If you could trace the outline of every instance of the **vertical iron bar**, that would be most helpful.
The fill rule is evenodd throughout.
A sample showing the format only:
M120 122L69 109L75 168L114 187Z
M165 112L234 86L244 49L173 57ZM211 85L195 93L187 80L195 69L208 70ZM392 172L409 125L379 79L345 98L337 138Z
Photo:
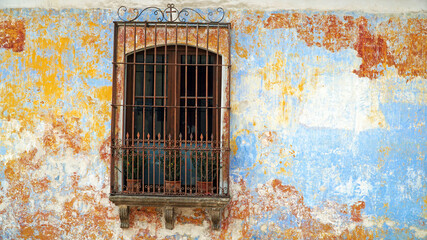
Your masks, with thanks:
M139 172L141 165L140 167L140 163L139 158L141 157L138 149L136 147L135 151L137 156L136 158L137 164L137 179L139 179L141 173ZM140 186L141 188L142 182L142 177L141 180L137 182L141 185L137 185L137 192L140 192ZM137 140L136 146L139 146L140 136L139 131L137 134L137 138L136 142ZM142 160L141 163L142 165Z
M128 180L129 180L127 176L129 175L129 164L128 147L129 142L128 137L130 135L126 134L125 144L126 148L125 152L126 160L125 164L126 170L127 171L123 171L123 176L124 174L123 181L124 182L126 178L126 186L125 184L124 189L127 191L125 192L129 192L129 185L130 185Z
M184 126L185 132L184 136L185 142L185 149L187 146L187 116L188 112L187 107L187 99L188 95L187 92L188 87L187 84L187 74L188 65L187 67L188 61L188 24L185 24L186 28L186 35L185 54L185 128ZM185 156L185 195L187 195L187 153Z
M209 25L207 25L207 34L206 53L206 58L205 62L206 70L206 74L205 72L206 77L205 82L206 80L205 98L206 111L205 113L206 119L205 126L206 124L206 129L205 136L208 136L208 86L209 86L208 82L209 73L208 75L209 69L209 31Z
M143 184L142 182L143 187L142 190L144 193L145 189L145 184L148 184L147 185L147 190L149 193L149 158L145 159L147 153L145 151L145 116L146 106L145 108L146 102L146 91L145 87L146 83L146 66L147 60L146 62L147 36L147 23L145 23L144 26L144 48L143 69L143 79L142 83L143 89L143 111L142 122L143 120L142 127L142 132L143 160ZM145 182L145 160L147 160L147 168L148 166L147 172L148 176L147 178L148 182L146 183Z
M195 53L196 58L195 80L195 141L196 149L195 147L196 163L196 168L195 175L196 182L195 190L196 194L198 190L197 187L197 145L198 141L197 140L199 135L198 134L198 72L199 64L198 66L199 61L198 50L199 46L198 42L199 30L199 24L197 24L196 27L196 55Z
M161 192L160 179L161 166L160 163L161 165L162 148L160 144L161 144L161 136L160 131L157 136L158 136L158 144L156 145L157 147L158 157L159 171L157 176L158 182L158 188L157 188L159 193Z
M127 72L127 68L126 49L126 21L124 24L124 35L123 40L124 38L123 45L123 67L125 72ZM124 109L123 109L125 118L126 118L127 112L127 108L126 97L123 98L123 103ZM127 119L124 119L123 124L123 128L122 126L123 132L123 139L125 139L126 132L128 132L128 131L125 126L126 126L125 122L126 124ZM124 90L127 86L126 83L126 75L128 74L123 74L123 86L125 86ZM126 96L126 92L125 90L123 95Z
M147 23L145 23L144 26L144 52L143 69L142 91L142 106L143 104L142 111L142 149L144 149L142 154L143 168L144 171L142 173L143 183L142 192L146 191L145 190L145 185L147 184L147 192L150 192L150 188L149 184L150 180L150 160L147 155L147 152L145 152L145 109L146 111L145 102L146 97L145 92L145 88L147 65ZM145 181L145 160L147 160L147 168L148 166L147 172L148 176L147 177L147 183Z
M228 70L227 89L228 89L226 93L228 97L228 99L226 99L226 107L228 122L228 126L226 129L227 135L225 136L229 139L226 140L227 144L226 148L227 150L225 151L227 155L226 157L227 161L225 165L226 165L226 170L225 175L226 173L226 178L227 190L226 195L229 196L229 158L230 140L229 142L230 134L230 104L231 80L231 48L230 50L231 42L230 32L231 30L231 25L229 22L228 27L228 35L227 33L228 41Z
M221 82L220 76L218 71L220 66L218 65L219 63L219 57L220 35L220 29L218 24L217 27L217 45L216 64L215 68L216 72L215 79L214 79L216 87L215 88L215 113L216 111L215 118L215 131L216 139L218 139L220 134L219 126L219 122L221 111L220 113L221 109L219 105L218 107L218 102L221 103L221 100L219 96L219 91L221 91ZM216 168L216 177L217 181L216 182L217 194L219 194L219 169L218 154L215 148L215 152ZM212 137L211 139L213 147L214 145L214 135L212 132Z
M132 68L133 66L132 85L132 118L131 123L132 121L131 128L131 133L132 147L133 145L132 152L132 156L133 154L132 161L132 180L134 177L135 166L134 160L135 162L134 154L135 156L135 146L134 142L135 136L135 100L136 74L136 27L136 23L134 23L134 39L133 45L134 49L133 54L133 63ZM136 163L138 169L138 160ZM136 179L138 179L138 170ZM132 187L135 188L135 186ZM135 184L135 179L134 182Z
M131 169L130 173L131 172L132 186L132 192L134 192L135 185L133 184L135 184L134 171L135 168L134 163L134 143L132 138L130 139L131 147L130 149L131 153Z
M111 142L112 142L110 150L111 154L110 169L110 192L115 194L115 190L114 186L116 185L115 180L115 174L114 172L116 161L117 160L115 156L117 150L116 147L115 130L116 132L116 113L117 109L116 104L117 104L116 100L117 92L117 79L116 81L117 73L117 63L116 65L117 59L117 43L118 27L116 21L114 24L114 28L113 51L113 71L112 75L113 79L112 88L112 105L111 126L111 130L110 134Z
M132 86L132 112L131 129L131 133L132 145L135 137L134 134L134 127L135 121L134 123L135 105L135 89L136 83L135 85L136 73L136 32L136 25L134 22L134 41L133 46L134 44L133 59L133 66L132 64L133 69Z
M178 139L177 132L177 128L179 128L177 125L177 102L178 98L180 102L178 88L179 90L177 79L178 70L177 66L178 56L178 48L177 50L178 44L178 24L176 24L175 27L175 47L174 64L174 68L173 83L175 94L171 94L173 95L174 105L173 109L174 111L174 125L173 123L174 134L173 138L174 144L173 143L174 148L177 148L177 144L176 140ZM180 175L180 179L181 177L181 154L180 145L181 143L179 142L178 154L179 158L179 162L180 168L179 167ZM176 156L177 158L177 152L176 154L174 150L174 165L176 166L177 161ZM179 191L180 193L181 191L181 186L180 184Z
M206 66L206 72L205 87L206 85L205 92L205 104L206 108L205 113L205 119L206 119L205 123L206 129L205 128L206 132L205 135L207 140L209 135L208 132L208 120L209 122L208 115L208 89L209 83L208 85L209 76L208 72L209 72L209 31L209 25L207 25L207 34L206 53L206 58L205 62ZM206 170L205 168L206 174L206 182L209 182L208 169L209 164L208 163L208 157L209 159L207 148L206 150ZM205 188L207 194L208 188L208 187Z
M168 100L167 93L167 85L168 87L167 80L167 63L168 59L167 50L167 38L168 38L167 34L168 28L167 30L167 26L165 23L165 37L164 35L165 41L164 60L164 83L163 88L164 86L163 101L163 117L164 115L163 122L163 139L164 149L166 149L166 126L167 124L166 119L167 109L166 104ZM164 188L163 189L165 193L166 173L165 169L166 163L166 154L165 152L164 162L163 167L164 165L163 176L163 183Z
M154 193L156 189L155 178L156 173L155 172L155 168L156 148L155 150L156 142L155 124L156 114L156 87L157 63L157 23L155 23L155 27L154 46L154 56L153 60L154 64L153 83L153 114L152 112L153 121L152 119L153 125L153 187Z
M127 42L126 35L126 23L124 23L124 35L123 40L124 38L123 47L123 68L125 72L127 71L127 67L126 50L126 40ZM127 119L124 119L123 124L123 128L122 126L123 132L123 138L126 139L126 132L128 132L128 131L125 126ZM124 107L123 112L125 113L124 116L126 116L127 110L127 106L126 97L123 98ZM126 74L123 74L123 84L126 88L127 87L126 82ZM125 172L123 170L123 176L122 181L124 184L125 180L125 176L127 178L125 175ZM129 184L126 180L127 185L124 187L126 187L126 191L128 191L128 186ZM123 95L127 96L126 95L126 91L125 90ZM127 169L128 163L128 162L126 162L126 167ZM128 169L125 170L127 170L126 173L127 175L128 173ZM128 161L128 157L126 158L127 160L125 161Z

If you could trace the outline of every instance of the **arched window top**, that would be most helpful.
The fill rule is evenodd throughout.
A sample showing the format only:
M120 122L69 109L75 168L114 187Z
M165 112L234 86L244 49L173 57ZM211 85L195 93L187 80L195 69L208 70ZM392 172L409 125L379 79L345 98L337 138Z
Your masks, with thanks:
M132 62L132 58L130 58L131 55L133 57L134 53L136 53L136 55L144 54L144 52L146 52L150 54L154 54L155 51L157 55L162 55L165 51L170 54L171 53L177 52L181 53L187 51L194 54L201 55L218 55L220 59L221 57L222 59L222 55L217 53L214 51L210 50L206 51L206 47L181 44L171 44L167 45L156 45L148 46L145 48L136 49L135 51L130 52L126 54L127 56L127 62Z

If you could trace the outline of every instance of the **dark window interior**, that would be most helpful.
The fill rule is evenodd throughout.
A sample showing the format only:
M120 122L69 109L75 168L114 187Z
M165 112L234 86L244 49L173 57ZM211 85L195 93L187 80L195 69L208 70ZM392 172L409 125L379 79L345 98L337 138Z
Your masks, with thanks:
M176 46L168 46L167 48L161 47L128 55L127 59L126 106L126 132L131 138L135 138L138 134L143 138L156 136L156 139L163 139L170 134L172 138L178 139L180 135L182 139L191 140L202 135L209 138L219 135L220 103L221 96L220 92L221 56L192 47Z

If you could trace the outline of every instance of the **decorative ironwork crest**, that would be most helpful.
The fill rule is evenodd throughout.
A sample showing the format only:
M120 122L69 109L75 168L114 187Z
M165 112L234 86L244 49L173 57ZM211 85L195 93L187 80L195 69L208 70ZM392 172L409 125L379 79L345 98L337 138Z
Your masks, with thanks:
M148 7L144 9L128 9L124 6L119 7L117 11L118 17L123 21L128 22L132 22L136 20L145 12L149 13L150 12L155 15L158 22L188 22L188 21L192 14L202 21L208 23L217 23L221 22L224 18L225 13L224 9L220 7L215 10L210 11L206 14L200 12L194 9L190 8L184 8L181 10L177 9L174 4L167 4L167 8L163 10L159 8L155 7Z

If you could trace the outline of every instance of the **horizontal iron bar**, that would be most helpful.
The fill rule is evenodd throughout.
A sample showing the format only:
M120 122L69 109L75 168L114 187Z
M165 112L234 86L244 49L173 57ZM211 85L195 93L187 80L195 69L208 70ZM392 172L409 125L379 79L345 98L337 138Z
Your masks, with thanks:
M145 193L134 194L136 195L119 193L111 194L109 198L113 202L120 205L150 206L163 206L186 207L225 207L230 200L229 194L217 194L212 196L208 196L199 194L194 194L190 195L180 196L173 195L173 197L164 196L164 194L156 194L144 192Z
M200 100L213 99L213 97L207 96L209 97L201 96L182 96L178 98L185 99L195 99ZM149 99L164 99L169 97L167 96L139 96L135 95L135 98L138 99L144 99L142 98ZM130 105L125 105L128 106Z
M189 108L206 109L231 109L231 107L215 107L197 106L171 106L153 105L127 105L115 104L111 104L112 107L135 107L152 108ZM204 99L200 99L198 100L202 100Z
M114 62L114 61L111 63L116 64L133 65L158 65L165 66L163 65L176 66L198 66L202 67L211 66L223 66L228 67L232 65L226 64L189 64L169 63L143 63L135 62L137 63L131 62ZM159 54L156 56L160 55L162 54ZM189 56L191 55L186 55Z
M148 145L143 146L127 145L123 145L115 146L112 148L117 149L146 149L159 150L157 149L166 150L191 150L200 151L200 152L204 151L209 152L207 151L223 152L221 151L227 152L231 150L228 148L220 147L204 148L200 148L201 143L198 140L198 145L195 145L195 141L194 140L192 141L184 142L180 142L179 144L188 144L184 147L180 146L176 147L155 146L157 145L152 146ZM160 140L155 141L150 140L149 142L145 141L134 139L134 142L147 143L154 143L158 144L163 142ZM175 145L179 145L176 142Z
M191 23L179 22L165 23L161 22L143 21L128 22L118 21L113 21L116 26L122 26L126 25L127 26L148 27L155 27L153 26L161 27L174 28L178 26L179 27L206 27L213 28L218 27L223 28L227 28L232 25L230 24L232 23Z

